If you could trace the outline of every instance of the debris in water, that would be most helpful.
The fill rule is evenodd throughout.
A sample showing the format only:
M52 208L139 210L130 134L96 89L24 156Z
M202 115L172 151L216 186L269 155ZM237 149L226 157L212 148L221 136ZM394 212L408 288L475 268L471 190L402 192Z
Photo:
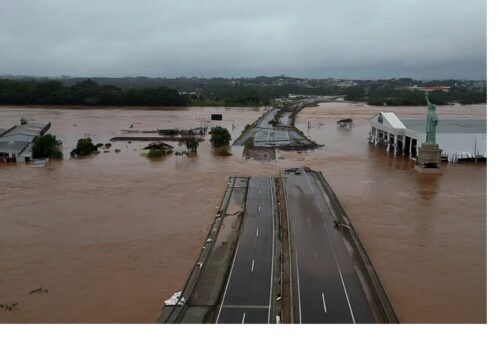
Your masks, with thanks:
M0 304L0 308L2 308L6 310L11 311L15 309L18 304L19 303L16 302L12 303Z
M35 289L29 292L29 294L40 293L38 294L48 293L48 289L47 289L42 286L42 287Z
M168 306L174 306L178 304L181 305L183 305L185 301L185 299L183 296L181 299L181 295L182 291L180 291L173 294L172 297L164 301L165 305Z

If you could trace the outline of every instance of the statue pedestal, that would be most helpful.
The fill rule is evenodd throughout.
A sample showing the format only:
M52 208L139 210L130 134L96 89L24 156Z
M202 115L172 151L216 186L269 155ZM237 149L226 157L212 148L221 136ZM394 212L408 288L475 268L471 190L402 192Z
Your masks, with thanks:
M439 168L441 161L441 155L442 151L437 144L429 144L423 143L418 149L417 161L417 165L422 168Z

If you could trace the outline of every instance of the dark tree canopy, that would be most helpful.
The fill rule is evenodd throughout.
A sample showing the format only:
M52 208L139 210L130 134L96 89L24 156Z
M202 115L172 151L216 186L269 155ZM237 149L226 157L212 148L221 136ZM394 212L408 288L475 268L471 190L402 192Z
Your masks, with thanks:
M369 80L313 79L305 79L280 76L278 77L231 78L188 78L182 77L173 79L138 77L110 78L63 78L58 80L36 79L0 79L0 105L76 105L101 106L270 106L275 98L287 98L289 94L302 95L346 95L346 100L355 101L365 101L372 104L383 105L425 105L422 94L417 91L408 91L408 87L415 85L419 86L438 85L451 87L448 92L431 92L430 99L437 104L445 104L449 102L458 102L463 104L480 103L486 102L486 81L448 80L421 81L408 78Z
M61 159L63 156L60 150L62 143L59 139L58 141L55 135L47 134L42 136L34 138L32 146L32 154L33 158L52 158Z
M213 127L210 132L211 136L210 141L213 147L217 148L229 145L229 144L231 140L231 136L228 130L225 128L218 126L217 127Z
M193 152L196 153L199 145L199 143L197 139L193 137L190 137L185 141L186 147L187 148L189 152Z
M88 79L70 86L65 86L59 81L51 80L47 81L25 80L0 80L0 105L78 105L101 106L128 106L132 105L143 106L184 106L189 103L189 99L179 94L177 90L168 88L163 86L156 87L124 89L113 85L99 85L94 81Z
M76 149L73 150L72 153L80 156L88 155L97 150L97 146L93 145L92 139L87 137L88 138L83 138L78 140L77 144Z

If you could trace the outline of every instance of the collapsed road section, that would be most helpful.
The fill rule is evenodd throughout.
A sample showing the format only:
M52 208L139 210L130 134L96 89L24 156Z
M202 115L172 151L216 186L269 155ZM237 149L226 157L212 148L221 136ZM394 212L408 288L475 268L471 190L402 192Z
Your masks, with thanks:
M258 120L251 125L248 125L239 137L234 141L233 145L238 146L244 146L244 156L247 158L254 158L258 160L270 160L275 159L275 149L288 150L309 150L318 148L319 145L305 136L302 131L296 128L294 124L295 116L305 105L300 103L280 109L273 108L264 113Z
M321 173L306 168L287 169L277 177L231 177L220 208L213 222L207 239L183 290L167 300L159 321L163 323L397 323L398 319L371 263L350 221L336 196Z

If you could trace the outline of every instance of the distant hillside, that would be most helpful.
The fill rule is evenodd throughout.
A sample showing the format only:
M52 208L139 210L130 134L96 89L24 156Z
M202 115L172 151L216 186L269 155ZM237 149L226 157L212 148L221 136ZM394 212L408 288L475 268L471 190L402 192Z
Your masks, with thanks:
M430 93L431 100L439 105L455 102L465 104L486 103L486 81L451 80L422 81L406 78L373 80L325 79L308 79L280 76L269 77L263 76L252 78L199 78L195 77L165 78L134 77L112 78L101 77L87 78L70 77L48 78L38 78L10 76L0 80L0 105L102 105L125 106L129 105L152 106L183 106L187 105L208 106L257 106L270 105L273 99L287 97L291 94L314 95L346 95L346 100L367 102L374 105L425 105L423 92L410 89L426 86L445 86L450 88L447 92L437 91Z

